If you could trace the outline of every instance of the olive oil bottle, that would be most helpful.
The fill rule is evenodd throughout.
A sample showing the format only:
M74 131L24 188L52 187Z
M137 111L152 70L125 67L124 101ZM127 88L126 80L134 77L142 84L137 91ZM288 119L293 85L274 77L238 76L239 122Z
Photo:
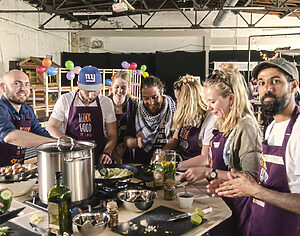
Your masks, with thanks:
M54 187L49 190L48 197L48 215L49 229L49 233L53 233L57 235L64 235L62 236L72 235L73 231L72 230L72 220L71 197L71 192L68 187L63 185L62 172L56 172L56 183Z

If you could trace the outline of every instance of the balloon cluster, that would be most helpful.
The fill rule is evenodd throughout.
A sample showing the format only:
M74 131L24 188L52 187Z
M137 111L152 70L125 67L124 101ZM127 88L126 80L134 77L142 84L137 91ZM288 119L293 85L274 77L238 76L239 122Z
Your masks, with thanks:
M66 75L66 78L69 80L73 80L75 78L75 74L79 74L79 73L81 69L81 67L79 66L74 66L74 64L71 60L67 60L65 63L66 70L67 69L69 70Z
M36 68L36 72L39 74L44 74L42 73L47 72L50 76L54 76L58 73L57 68L56 68L52 66L51 67L52 63L51 59L46 57L42 61L42 65L40 65Z
M122 68L124 69L135 70L137 67L137 63L133 62L129 64L127 61L123 61L121 64ZM150 73L146 72L147 67L146 65L142 65L139 70L136 71L137 75L141 75L145 78L149 76L149 74Z

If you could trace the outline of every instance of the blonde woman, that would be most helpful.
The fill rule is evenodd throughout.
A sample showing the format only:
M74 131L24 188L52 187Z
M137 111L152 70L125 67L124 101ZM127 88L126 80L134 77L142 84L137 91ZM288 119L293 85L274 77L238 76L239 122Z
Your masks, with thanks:
M204 95L202 86L196 81L194 77L190 75L186 75L174 83L174 91L176 91L177 99L177 107L173 119L173 124L172 129L175 131L173 136L162 150L178 150L184 161L180 169L186 169L192 166L200 166L208 163L208 158L209 142L212 137L212 132L216 117L210 113L206 111L206 104L203 97Z
M128 148L134 148L136 145L135 139L132 137L135 137L135 116L137 108L137 102L131 98L130 99L129 93L130 77L129 73L122 71L115 73L112 81L111 90L111 95L109 96L113 102L114 107L117 120L117 137L118 137L116 146L112 154L112 158L114 162L119 163L130 162L134 159L132 150Z
M250 102L248 96L245 80L236 67L231 64L226 64L223 69L215 70L207 79L204 84L204 94L208 104L208 110L217 116L216 129L213 137L210 142L209 157L209 167L200 167L188 169L182 177L181 181L187 180L191 183L204 178L212 179L216 178L224 179L228 179L228 173L232 167L247 174L256 179L258 174L259 158L261 151L261 133L252 111ZM213 230L211 235L241 235L249 217L248 198L239 198L235 199L223 198L232 211L232 217Z

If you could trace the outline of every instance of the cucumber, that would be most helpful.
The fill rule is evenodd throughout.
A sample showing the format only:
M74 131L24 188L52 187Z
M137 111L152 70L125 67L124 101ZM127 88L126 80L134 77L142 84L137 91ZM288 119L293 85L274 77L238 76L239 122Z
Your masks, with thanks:
M12 192L10 190L6 189L4 190L0 193L0 202L3 203L4 206L0 209L1 212L4 213L9 209L11 204L12 198Z

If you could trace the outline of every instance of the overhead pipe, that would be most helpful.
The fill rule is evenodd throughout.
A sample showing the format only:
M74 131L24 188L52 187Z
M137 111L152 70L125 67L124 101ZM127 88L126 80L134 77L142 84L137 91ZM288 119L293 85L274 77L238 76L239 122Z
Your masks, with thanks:
M217 27L221 25L227 16L230 11L231 10L225 10L223 9L219 11L213 22L213 26L216 26ZM224 7L234 7L237 3L240 0L226 0L223 6Z

